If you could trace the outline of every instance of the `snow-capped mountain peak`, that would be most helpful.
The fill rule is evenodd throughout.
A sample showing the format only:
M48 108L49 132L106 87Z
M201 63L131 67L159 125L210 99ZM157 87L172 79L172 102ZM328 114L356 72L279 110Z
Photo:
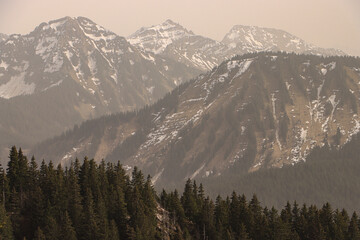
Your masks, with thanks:
M149 27L143 27L127 38L129 42L137 47L156 54L162 53L166 48L169 45L175 41L188 36L193 36L194 34L193 32L188 30L182 26L176 23L169 19L162 23L163 24L156 25Z
M59 19L40 24L35 30L26 35L12 35L5 41L1 43L1 50L0 61L2 66L6 66L6 68L0 70L0 97L7 98L11 98L20 95L26 95L45 91L64 82L63 79L58 79L57 73L66 65L67 70L72 69L82 85L86 84L86 71L82 65L86 64L92 75L91 79L98 79L95 75L96 70L92 69L95 57L99 61L104 61L113 75L113 81L117 82L114 65L120 59L114 59L126 52L132 51L131 47L124 38L118 36L112 32L107 30L88 19L83 17L72 18L71 16ZM26 87L26 91L20 90L25 86L31 86L31 88ZM84 63L82 59L89 59ZM91 87L90 93L94 91ZM83 87L90 90L89 87Z
M286 50L294 52L298 52L302 51L306 48L312 49L313 47L311 45L307 44L301 39L290 34L282 30L270 28L266 28L251 26L235 25L225 36L222 42L229 45L232 48L242 48L243 51L248 52L254 51L275 50Z
M311 54L320 55L346 55L345 53L339 50L333 49L328 49L320 48L306 42L302 39L291 34L283 30L278 29L253 26L235 25L225 36L222 41L222 43L230 47L232 52L243 53L255 52L264 51L280 51Z
M150 77L146 74L134 77L131 70L138 67L136 63L149 64L152 73L159 71L158 66L175 64L175 62L162 63L156 66L156 60L161 57L154 58L150 54L138 50L125 39L84 17L66 17L40 24L35 30L26 35L12 35L5 41L0 43L0 97L8 99L21 95L28 95L42 92L64 83L64 73L71 76L74 80L92 95L98 95L105 100L107 81L120 86L128 80L130 85L139 80L147 79L145 90L157 84L150 84L157 79L160 83L168 73L161 73L162 77ZM181 35L181 27L170 20L168 20L156 28L159 33L175 39ZM165 83L167 91L174 85L174 81L170 79L171 83ZM120 69L125 63L130 65L125 69ZM148 97L154 99L157 91ZM18 87L27 89L25 92ZM182 82L179 78L176 82Z

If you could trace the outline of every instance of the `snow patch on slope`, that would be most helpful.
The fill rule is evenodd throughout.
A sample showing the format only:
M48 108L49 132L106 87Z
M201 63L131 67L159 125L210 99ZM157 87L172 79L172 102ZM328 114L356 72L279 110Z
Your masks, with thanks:
M24 81L26 73L27 72L23 72L19 74L12 77L11 78L7 83L0 85L0 97L7 99L8 99L21 95L29 95L34 93L36 85L34 83L28 84Z

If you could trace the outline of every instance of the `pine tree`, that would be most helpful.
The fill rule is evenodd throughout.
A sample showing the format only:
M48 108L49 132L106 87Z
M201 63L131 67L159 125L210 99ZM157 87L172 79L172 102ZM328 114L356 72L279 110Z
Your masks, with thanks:
M95 212L95 207L92 194L90 189L86 189L85 192L83 210L83 214L82 225L80 229L79 228L79 233L78 235L79 239L88 240L94 240L99 239L100 231L98 223L98 219Z
M237 234L241 233L240 232L241 223L240 220L240 203L237 195L234 191L231 196L230 211L230 219L229 221L233 231Z
M82 203L82 197L80 193L80 187L78 182L78 178L74 169L74 167L72 163L68 171L68 175L66 183L66 187L67 189L66 191L68 195L68 207L69 215L72 221L75 228L75 229L79 229L81 225L82 217L82 212L83 208Z
M229 224L228 219L229 221L229 211L227 201L225 201L220 197L222 196L218 196L216 199L215 206L215 225L217 233L217 239L223 239L223 238L228 236Z
M98 168L98 176L100 192L103 198L105 203L109 201L107 200L108 196L107 194L109 190L109 188L108 190L110 184L109 184L106 172L106 167L105 162L106 161L102 160Z
M324 239L326 238L326 234L321 224L319 213L318 209L313 205L311 205L308 210L307 215L305 215L307 219L307 223L306 234L307 235L309 239Z
M210 236L214 236L215 234L214 214L214 211L215 207L213 203L210 199L211 198L207 197L202 205L202 208L200 214L201 215L200 226L201 227L203 228L201 232L202 238L205 239Z
M195 220L198 210L196 202L196 197L195 199L194 193L193 186L190 179L188 179L185 185L184 192L181 198L181 201L184 209L185 215L189 220L194 221L196 221Z
M13 191L13 189L16 189L18 185L18 177L19 167L18 152L15 146L13 146L10 151L9 155L9 159L7 172L7 176L9 180L9 186L11 191Z
M123 239L127 238L126 237L127 221L127 206L122 188L118 187L114 188L110 191L110 200L111 200L108 206L109 210L109 217L113 219L114 219L115 222L118 228L118 232L120 237Z
M329 203L325 203L327 204L324 204L320 212L320 221L323 228L326 234L328 240L329 239L334 235L335 228L333 218L333 213L331 207Z
M18 161L17 180L17 191L19 192L20 196L20 202L21 208L24 206L25 190L28 186L27 186L29 182L29 178L28 174L29 172L28 167L29 169L27 157L23 155L22 149L20 147L18 154Z
M300 226L300 210L296 201L295 201L292 208L292 223L291 227L292 231L298 233L296 234L300 234L301 231Z
M34 240L46 240L46 238L43 232L39 226L35 232L34 236Z
M55 172L54 187L54 205L57 206L53 209L56 209L58 217L60 217L61 213L65 212L68 208L68 204L66 192L65 181L64 171L61 166L60 164L59 164Z
M3 205L4 204L0 204L0 239L9 240L10 240L14 239L12 227L12 224L9 217L8 217L5 209Z
M76 240L77 239L75 230L73 226L70 218L67 212L65 212L65 213L62 220L62 225L61 230L62 228L61 235L60 239L72 240Z
M184 209L181 203L178 192L175 188L175 190L174 192L170 194L169 205L169 210L172 217L175 221L179 223L181 227L185 227L185 214Z
M281 212L281 218L283 222L288 224L291 225L292 221L292 210L291 206L289 202L288 201L285 207Z
M118 240L120 239L119 236L118 230L116 224L114 220L111 220L110 222L110 226L109 231L108 240Z
M146 220L146 228L144 232L145 235L149 237L149 239L155 237L156 233L156 228L157 222L156 215L157 205L155 197L155 192L152 186L151 180L150 176L148 176L143 188L142 198L144 203L145 209L144 214L145 212Z
M47 240L60 240L60 236L61 230L58 223L56 221L53 217L49 216L48 216L46 221L45 230L45 235Z
M142 231L141 231L143 226L145 229L145 217L146 219L145 212L145 207L138 186L134 186L134 188L132 192L131 200L128 205L129 207L128 209L130 217L130 225L134 230L137 237L140 237L140 239L143 239Z
M248 233L247 233L245 225L242 222L240 225L238 237L238 240L250 240Z
M339 210L335 210L334 215L334 224L335 222L334 237L336 239L345 239L346 235L348 231L349 222L349 218L348 215L344 209L341 213Z
M35 156L32 156L28 170L28 182L27 186L30 191L34 190L39 184L38 173L38 166L34 157Z
M9 188L7 176L4 169L0 163L0 205L1 203L4 207L5 206L7 199L7 198L9 194Z
M257 196L254 194L252 198L249 203L249 204L250 218L251 222L249 227L251 228L249 230L251 238L255 239L253 240L261 239L264 234L263 229L263 221L261 211L262 213L262 209L258 200Z
M96 204L96 208L97 224L99 229L98 238L101 239L106 239L108 238L109 230L109 223L107 215L107 211L106 208L105 203L101 195L99 195L98 200Z
M354 212L351 218L347 234L347 240L360 240L360 233L358 221L358 217L356 213Z
M35 186L33 190L30 192L27 200L25 206L24 215L25 213L27 218L28 218L31 225L31 234L37 230L38 226L44 226L46 222L45 213L45 204L43 200L44 198L43 194L40 187L39 186Z
M79 184L81 188L81 195L85 197L86 191L92 190L92 188L90 180L90 165L89 161L87 157L85 157L83 161L83 163L78 171L80 172L78 173L79 179ZM76 168L75 171L76 173Z

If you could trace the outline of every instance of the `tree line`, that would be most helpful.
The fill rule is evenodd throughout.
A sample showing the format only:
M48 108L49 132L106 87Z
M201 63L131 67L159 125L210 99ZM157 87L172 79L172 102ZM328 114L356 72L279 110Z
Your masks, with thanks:
M279 211L274 208L263 207L255 195L248 201L244 195L239 195L235 192L223 199L220 195L214 200L206 196L204 187L189 179L186 183L182 195L176 190L169 192L164 190L158 195L154 190L149 175L146 179L142 172L135 167L129 175L120 164L97 162L86 158L81 162L77 159L67 167L63 168L60 164L56 167L50 161L47 165L44 161L38 166L33 156L29 162L20 148L12 147L10 151L8 166L2 171L0 179L1 202L0 207L0 239L67 239L72 240L79 239L145 239L193 240L198 239L216 240L225 239L233 240L248 239L258 240L263 239L360 239L360 220L356 213L348 214L346 210L333 209L328 202L320 208L314 205L301 205L288 203Z

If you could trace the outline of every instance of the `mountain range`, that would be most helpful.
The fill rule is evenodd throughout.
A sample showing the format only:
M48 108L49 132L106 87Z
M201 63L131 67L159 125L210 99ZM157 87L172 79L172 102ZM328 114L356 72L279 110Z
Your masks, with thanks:
M326 145L338 148L351 140L352 136L360 132L360 119L358 115L360 104L360 62L358 58L348 57L328 57L266 52L247 54L238 56L224 62L209 72L201 75L191 81L181 85L154 105L137 112L124 113L89 121L67 133L38 145L31 153L41 159L45 158L51 160L56 164L61 163L66 165L78 157L88 156L98 161L102 159L114 162L121 161L129 171L136 166L153 176L153 182L160 186L171 187L188 179L212 179L232 173L240 175L255 171L274 167L279 168L305 161L312 149Z
M15 143L29 149L36 143L60 134L85 120L119 112L132 111L153 103L180 84L203 73L212 69L226 59L238 54L268 50L329 55L344 55L342 51L317 48L290 34L283 31L256 27L235 26L220 42L198 35L170 20L156 26L143 28L137 31L128 38L121 37L84 17L67 17L41 24L27 35L14 34L9 36L2 35L0 43L0 111L5 113L0 120L0 145L2 159L6 159L8 148Z
M73 18L67 17L47 23L43 23L27 35L11 35L4 41L0 42L0 112L7 112L0 120L0 145L7 147L16 143L26 147L62 132L85 120L116 112L133 110L154 102L182 82L200 73L200 71L164 57L141 51L131 45L123 38L83 17Z
M130 43L140 49L159 55L166 56L175 60L200 69L200 70L207 71L218 65L223 61L237 55L254 52L269 51L277 51L292 52L300 54L308 54L329 56L338 55L345 55L345 53L336 49L327 49L316 47L293 35L282 30L252 26L248 26L236 25L226 34L221 42L205 37L196 34L171 20L164 21L164 23L150 27L143 27L127 38Z

